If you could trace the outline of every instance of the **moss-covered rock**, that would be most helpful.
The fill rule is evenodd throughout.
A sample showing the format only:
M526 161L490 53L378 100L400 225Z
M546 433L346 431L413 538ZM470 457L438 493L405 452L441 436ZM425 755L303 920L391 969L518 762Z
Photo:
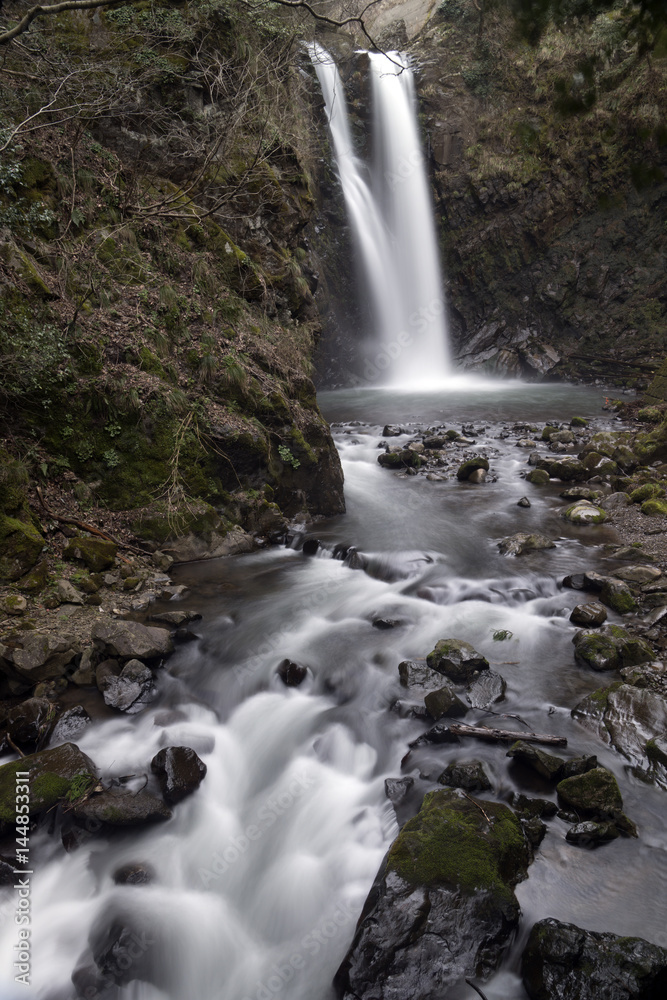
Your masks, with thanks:
M664 496L664 490L658 483L645 483L630 492L629 496L632 503L642 503L649 499Z
M538 486L549 485L550 477L547 471L543 469L534 469L526 476L526 480L531 483Z
M486 471L490 468L488 460L480 456L462 462L457 471L456 476L459 481L467 481L474 472L480 469Z
M653 650L647 642L633 636L620 626L610 625L595 631L578 631L572 640L575 646L575 657L577 661L588 666L597 671L607 671L649 662L654 658Z
M66 558L82 561L90 571L95 573L104 571L114 565L117 553L117 545L110 541L96 537L79 535L72 539L65 548L64 553Z
M438 780L440 784L463 789L468 792L477 792L490 790L492 785L482 762L477 760L463 762L453 762L439 775Z
M667 516L667 499L654 499L644 500L641 506L642 513L648 516Z
M586 525L595 524L601 524L607 519L607 515L604 510L585 500L580 500L568 506L561 513L562 517L574 524Z
M527 552L555 548L555 542L547 537L539 533L533 533L519 532L502 540L497 544L502 555L522 555Z
M0 820L9 823L14 823L16 818L16 772L28 772L29 800L28 815L32 816L44 812L52 807L67 796L77 779L86 778L92 783L96 779L97 773L94 763L73 743L65 743L60 746L27 756L19 760L0 767Z
M32 523L4 515L0 513L0 582L12 582L21 578L35 566L41 554L46 541Z
M517 817L508 807L500 803L484 801L477 805L459 793L444 790L427 793L419 813L403 827L387 855L387 870L396 872L402 880L414 886L440 886L452 888L470 894L480 889L511 899L513 885L525 876L530 859L530 852ZM483 813L490 817L489 823Z
M623 802L619 786L613 774L605 768L597 767L583 774L576 775L560 781L557 786L558 799L565 807L575 811L580 816L600 820L613 820L620 832L636 836L636 827L622 812Z
M471 683L476 672L489 669L489 663L487 659L476 651L468 642L454 638L438 640L435 647L427 656L427 663L430 668L447 676L456 683Z

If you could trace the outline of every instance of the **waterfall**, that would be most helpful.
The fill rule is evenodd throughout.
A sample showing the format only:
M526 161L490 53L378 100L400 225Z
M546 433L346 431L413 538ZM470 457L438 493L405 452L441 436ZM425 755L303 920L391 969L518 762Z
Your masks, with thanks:
M354 151L343 85L333 58L315 42L309 49L323 93L343 193L373 317L374 341L365 358L364 378L372 384L425 388L442 383L450 373L445 307L434 222L424 162L419 139L413 75L405 57L399 53L369 53L373 104L373 166L366 165Z

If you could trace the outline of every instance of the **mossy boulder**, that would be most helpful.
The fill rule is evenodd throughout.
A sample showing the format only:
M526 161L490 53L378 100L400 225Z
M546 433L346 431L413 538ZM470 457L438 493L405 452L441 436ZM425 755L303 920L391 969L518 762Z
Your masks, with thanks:
M500 803L486 801L476 804L457 792L444 790L427 793L419 813L403 827L387 855L387 870L396 872L402 880L414 886L444 886L470 894L480 890L490 892L511 900L513 886L525 876L531 859L518 819L508 807Z
M0 767L0 820L6 823L14 823L16 816L16 772L29 771L27 782L29 786L29 815L33 816L46 811L64 799L83 779L92 785L97 776L95 764L73 743L65 743L55 748L41 751Z
M639 410L637 414L637 419L642 422L657 424L661 422L664 416L661 410L655 406L648 406Z
M611 578L606 578L602 584L600 591L600 599L606 605L621 614L625 614L636 610L637 604L631 590L625 582Z
M555 542L551 539L539 533L532 533L520 532L507 537L497 544L502 555L522 555L527 552L555 548Z
M572 639L575 646L575 660L597 671L609 671L648 662L654 659L654 653L650 645L643 640L633 636L624 628L614 625L607 625L595 631L578 631Z
M667 499L659 499L655 498L644 501L641 506L642 513L648 516L667 516Z
M588 426L589 421L581 416L574 416L571 420L571 427L582 428Z
M450 988L467 976L488 976L499 964L521 916L513 886L525 877L532 854L518 817L504 804L476 799L458 790L443 790L427 793L418 814L405 824L390 849L367 900L350 950L335 978L337 990L340 997L436 997L447 996Z
M83 561L89 571L94 573L102 572L114 565L117 553L117 545L110 541L97 537L79 535L70 540L64 551L65 558L75 560Z
M629 496L632 503L642 503L649 499L664 496L664 489L657 483L644 483L630 492Z
M456 473L457 480L462 481L467 481L474 472L480 469L486 471L490 468L488 460L480 456L477 456L462 463Z
M534 469L526 476L526 480L531 483L538 486L548 485L550 478L548 472L543 469Z
M47 585L49 578L49 568L47 559L43 559L38 562L29 572L18 581L18 585L22 591L33 594L41 592Z
M617 780L611 772L601 766L581 774L566 778L559 782L556 788L559 800L563 806L576 812L578 816L598 820L613 820L620 832L636 836L636 829L633 823L622 813L623 803Z
M145 790L135 792L125 789L110 788L95 793L75 807L73 814L74 820L110 827L134 827L167 820L172 816L171 811L160 798Z
M432 669L447 676L456 683L470 683L479 670L489 670L489 661L479 653L467 642L454 638L439 640L434 648L427 656L427 665Z
M561 516L572 523L581 525L598 524L602 523L607 519L607 515L604 510L585 500L580 500L568 506L562 511Z
M0 582L13 582L20 579L33 568L39 559L45 544L45 540L33 524L28 520L24 521L0 513Z
M582 482L588 479L590 475L589 471L581 461L571 456L566 456L551 463L549 471L551 477L555 478L568 482Z

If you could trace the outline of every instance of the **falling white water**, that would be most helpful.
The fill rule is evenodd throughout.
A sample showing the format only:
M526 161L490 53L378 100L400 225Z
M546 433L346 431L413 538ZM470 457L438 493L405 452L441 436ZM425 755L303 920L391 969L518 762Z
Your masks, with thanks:
M445 308L433 214L417 126L413 75L402 53L369 53L372 80L374 164L371 172L354 152L343 86L336 66L330 55L314 42L310 51L324 97L341 183L364 274L376 331L374 349L368 353L363 376L372 384L419 387L441 384L450 374Z

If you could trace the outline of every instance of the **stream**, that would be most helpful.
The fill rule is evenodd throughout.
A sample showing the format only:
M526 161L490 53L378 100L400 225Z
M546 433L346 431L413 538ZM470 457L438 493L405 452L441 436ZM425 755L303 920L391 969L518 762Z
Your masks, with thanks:
M177 806L172 819L158 826L107 838L95 836L67 855L44 829L33 837L33 996L42 1000L75 1000L72 971L90 960L88 937L111 919L130 920L136 937L136 976L126 987L92 995L127 1000L332 1000L331 978L345 955L370 885L399 827L394 808L385 795L384 778L411 774L416 780L403 822L452 759L482 759L495 784L491 796L506 801L514 790L553 796L536 778L530 785L510 767L502 745L474 742L418 748L401 771L408 744L428 728L429 722L411 717L396 669L402 659L425 657L438 639L453 636L470 642L507 681L507 698L494 710L520 716L529 729L567 737L571 754L592 753L619 778L626 813L639 825L639 840L621 838L593 852L565 843L567 824L555 817L518 894L523 913L522 930L500 972L484 987L489 1000L522 1000L525 996L517 970L522 942L535 920L551 915L589 929L636 935L667 947L667 836L661 816L665 793L632 777L622 759L570 717L570 709L585 695L608 680L575 665L569 613L582 596L558 586L566 573L614 568L601 545L617 540L613 528L575 527L558 516L560 483L538 489L522 479L528 452L516 446L515 422L541 424L584 416L599 430L609 425L602 388L469 380L436 393L404 393L394 390L348 390L321 394L320 404L332 427L344 467L347 514L296 531L290 545L176 568L174 579L190 588L181 606L204 616L193 626L201 639L178 648L161 674L159 699L140 715L95 722L77 743L107 777L133 774L139 788L153 756L163 745L192 746L209 768L200 790ZM479 485L398 475L377 465L383 424L398 423L410 433L427 427L474 428L475 450L488 449L492 480ZM518 530L538 530L558 540L554 550L504 558L496 541ZM10 973L15 930L8 920L0 938L2 1000L27 996ZM112 876L120 864L148 863L157 874L149 885L115 885ZM308 678L299 688L286 688L274 671L285 656L308 667ZM504 725L504 721L471 709L465 722ZM356 547L365 569L341 559L338 547ZM303 537L320 539L315 556L301 553ZM473 997L466 986L447 995L453 1000ZM372 627L377 618L399 623L388 629ZM494 642L493 631L511 631L507 640ZM531 508L516 506L526 494Z

